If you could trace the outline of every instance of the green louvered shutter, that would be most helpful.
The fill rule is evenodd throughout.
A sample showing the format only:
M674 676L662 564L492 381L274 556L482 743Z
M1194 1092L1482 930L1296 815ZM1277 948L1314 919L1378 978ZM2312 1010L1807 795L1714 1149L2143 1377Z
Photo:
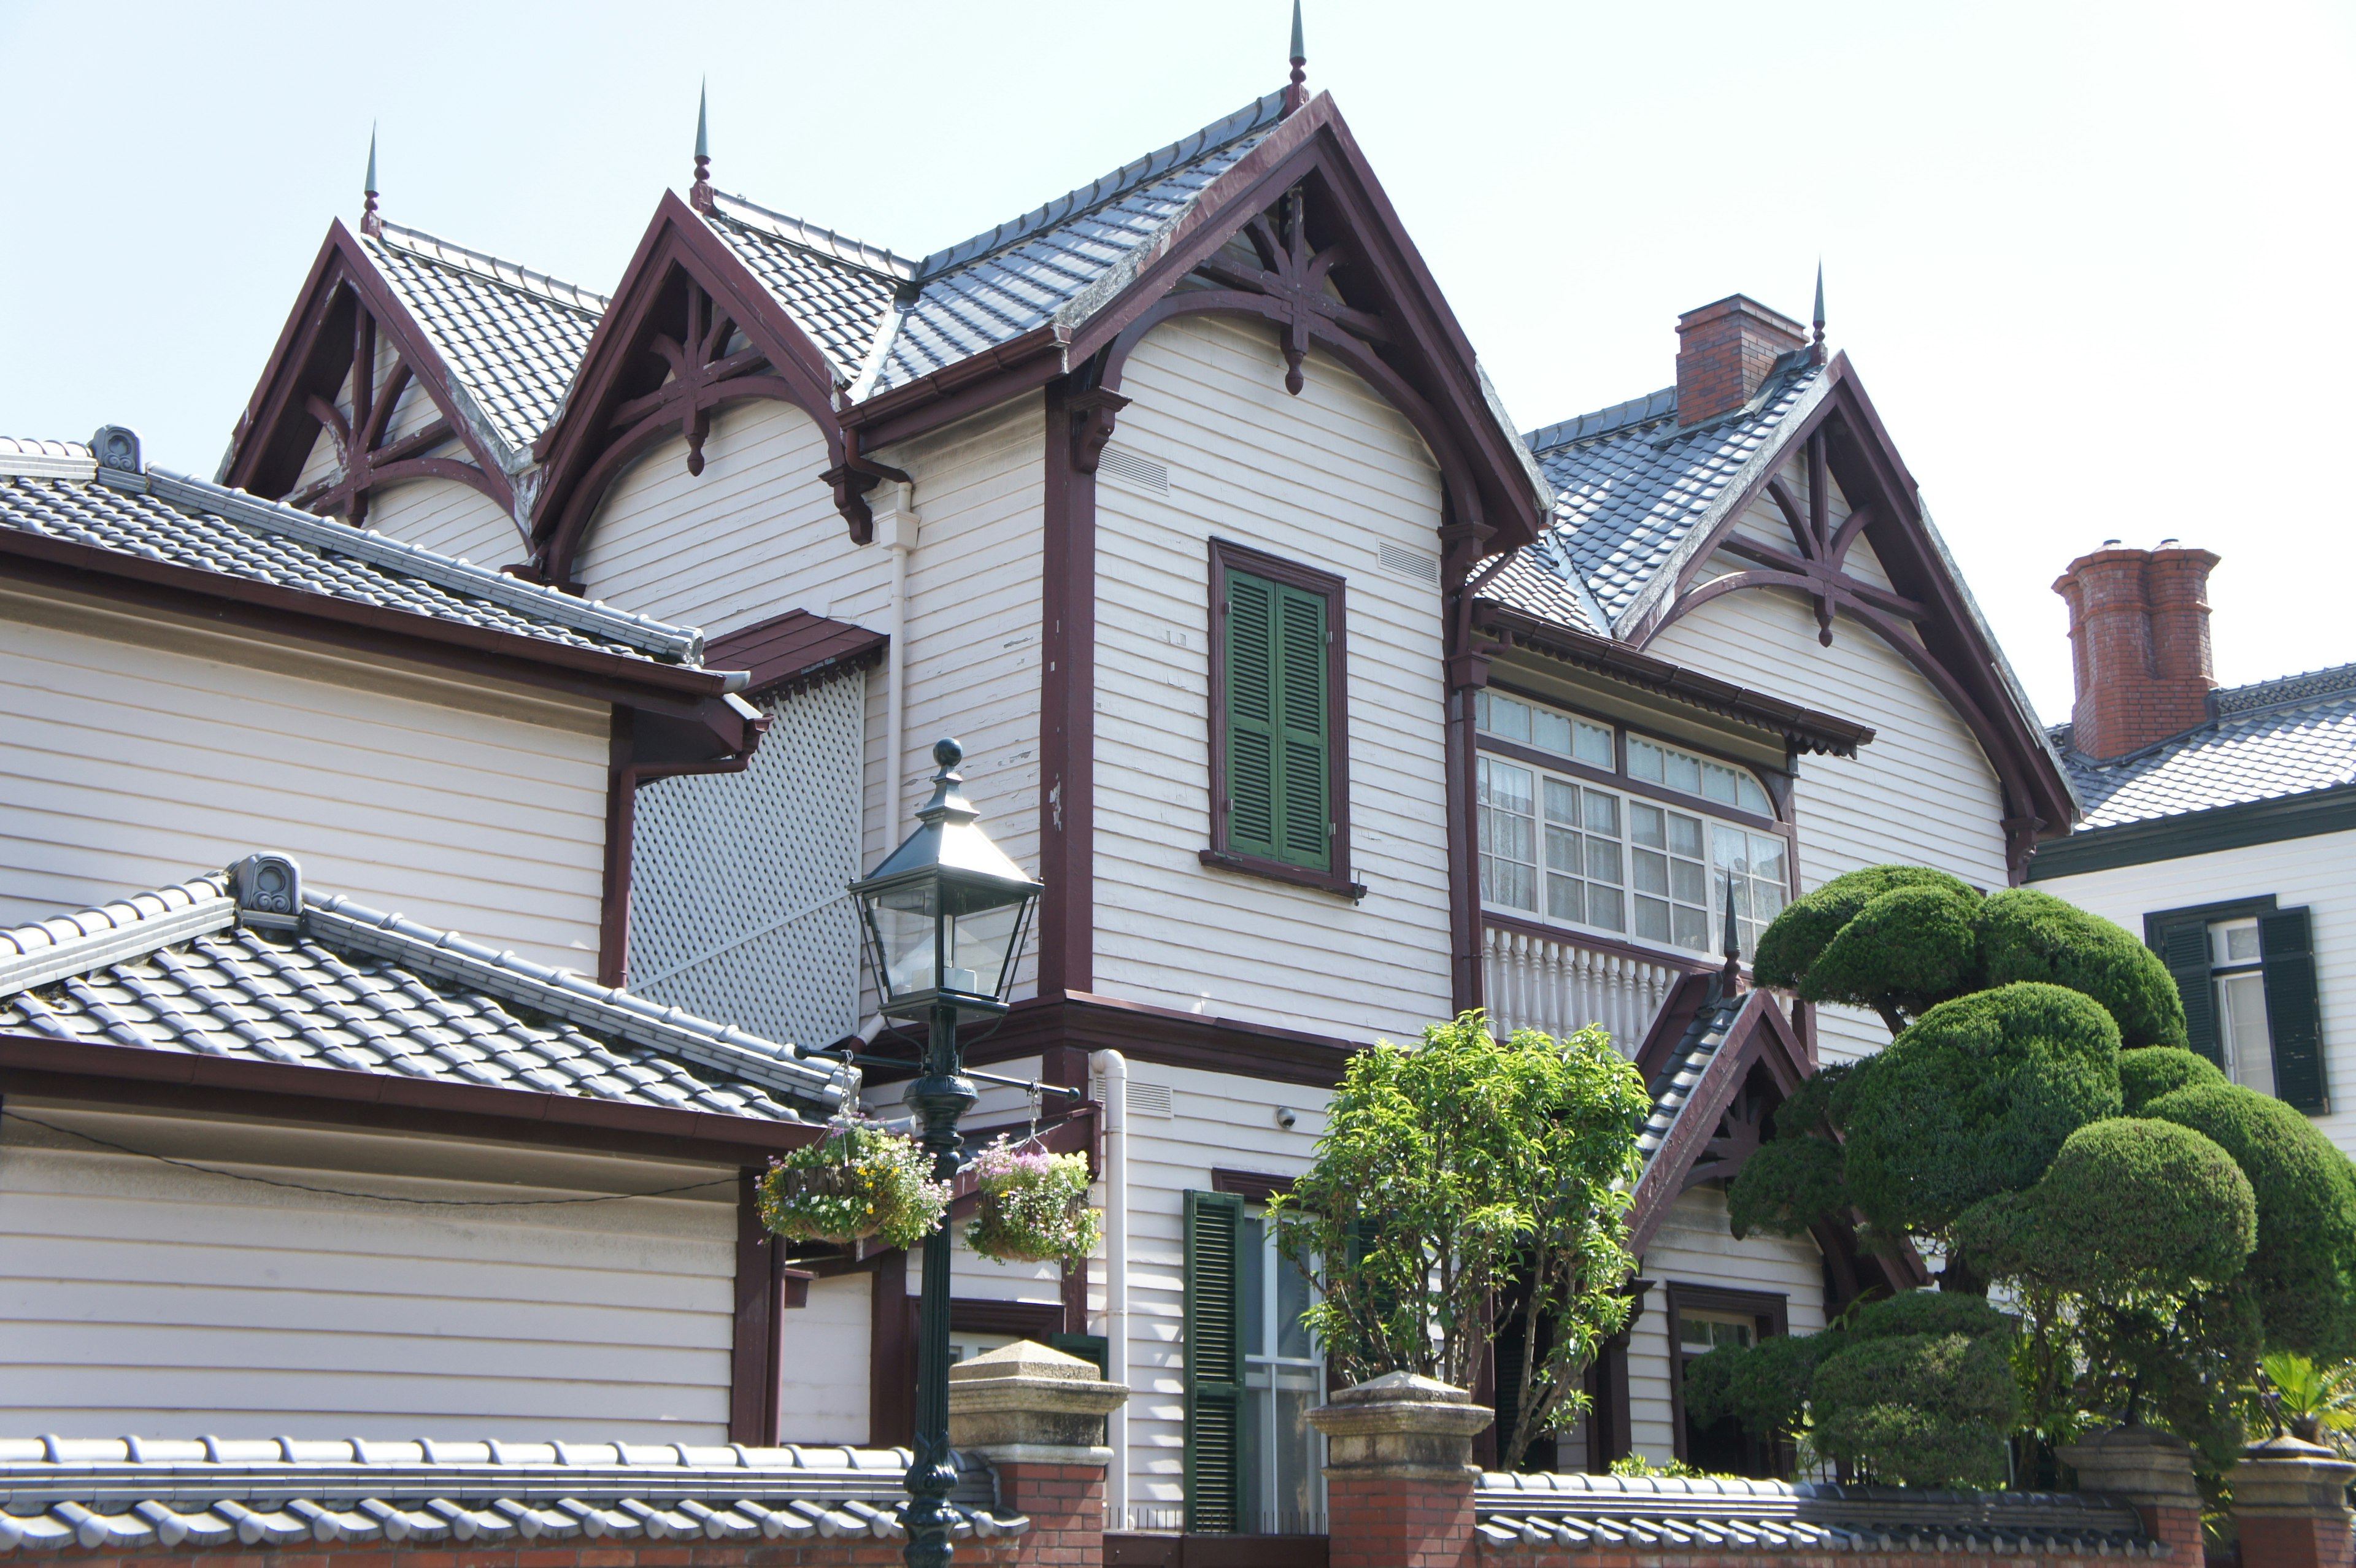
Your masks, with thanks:
M1331 821L1329 809L1326 603L1324 597L1288 586L1278 587L1278 638L1281 732L1280 815L1281 859L1316 869L1330 869Z
M1275 859L1278 855L1278 719L1275 584L1241 573L1229 573L1226 581L1226 648L1227 848Z
M1321 594L1233 571L1226 578L1227 848L1320 870L1333 869L1327 602Z
M1184 1194L1184 1296L1183 1343L1186 1399L1184 1441L1184 1529L1191 1533L1236 1533L1241 1529L1244 1484L1242 1467L1243 1366L1240 1290L1243 1203L1238 1195L1190 1191Z
M2157 934L2157 944L2165 965L2178 984L2185 1012L2189 1048L2212 1061L2223 1065L2214 1016L2214 992L2211 978L2210 939L2206 920L2193 920L2164 925Z
M2258 922L2268 1025L2273 1049L2276 1088L2278 1097L2302 1111L2319 1114L2327 1105L2321 1050L2316 971L2312 952L2309 910L2300 907L2260 915Z

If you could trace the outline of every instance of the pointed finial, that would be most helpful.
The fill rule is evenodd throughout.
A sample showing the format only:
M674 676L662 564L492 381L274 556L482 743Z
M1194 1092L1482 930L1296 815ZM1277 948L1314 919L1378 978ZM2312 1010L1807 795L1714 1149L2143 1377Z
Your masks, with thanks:
M694 152L694 178L690 194L690 204L696 210L706 213L713 211L712 190L707 176L710 160L708 132L708 80L699 88L699 110Z
M364 207L360 226L363 235L381 235L382 224L378 213L377 126L372 121L367 170L364 184Z
M1814 342L1812 351L1812 364L1821 367L1826 361L1826 318L1823 264L1820 258L1816 274L1813 325L1814 330Z
M1721 989L1724 996L1731 997L1740 987L1740 936L1735 907L1735 881L1733 870L1730 868L1726 877L1722 947L1725 961L1721 973Z
M1282 113L1288 115L1301 108L1306 101L1305 77L1305 49L1301 0L1294 0L1290 59L1291 68L1290 82L1285 91Z

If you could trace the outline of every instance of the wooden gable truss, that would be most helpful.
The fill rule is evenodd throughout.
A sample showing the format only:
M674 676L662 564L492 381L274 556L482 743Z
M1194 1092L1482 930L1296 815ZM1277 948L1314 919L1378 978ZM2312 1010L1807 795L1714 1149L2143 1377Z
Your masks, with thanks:
M673 435L685 437L691 475L702 472L702 447L714 410L731 402L766 398L788 402L807 412L824 434L830 464L824 475L856 542L865 543L873 523L863 496L883 478L905 478L895 470L862 463L837 418L838 383L821 351L722 240L675 194L666 193L584 354L562 416L533 445L545 476L532 508L530 575L574 591L573 570L588 525L609 488L639 456Z
M1968 601L1952 562L1931 529L1913 481L1844 354L1826 367L1826 393L1756 464L1751 476L1720 510L1715 526L1681 554L1670 581L1614 628L1629 645L1641 651L1683 616L1717 598L1754 588L1783 588L1807 596L1817 621L1819 640L1829 646L1841 617L1863 626L1901 656L1938 691L1977 741L2002 784L2008 864L2013 883L2021 881L2038 840L2066 835L2076 815L2076 803L2053 755ZM1762 494L1772 500L1792 534L1789 551L1737 530L1745 513ZM1858 539L1867 539L1893 585L1888 590L1849 572L1846 563ZM1837 483L1853 509L1837 528L1831 526L1826 475ZM1795 453L1807 465L1805 496L1795 498L1781 474ZM1704 580L1711 557L1722 551L1752 564L1740 571Z
M383 281L372 259L338 219L332 226L234 434L219 479L259 496L363 525L373 492L401 481L434 476L469 485L514 516L514 485L496 458L489 438L465 417L442 358L412 315ZM391 442L385 436L402 397L413 386L432 401L438 416L424 428ZM296 484L323 429L338 454L337 474L295 494ZM395 356L380 376L377 373L380 343L391 345ZM455 439L467 455L428 455ZM348 382L349 414L337 401Z

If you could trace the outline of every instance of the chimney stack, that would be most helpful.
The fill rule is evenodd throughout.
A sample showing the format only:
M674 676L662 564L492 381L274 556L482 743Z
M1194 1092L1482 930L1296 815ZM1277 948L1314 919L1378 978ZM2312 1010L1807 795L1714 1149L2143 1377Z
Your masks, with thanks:
M2053 588L2070 606L2075 692L2072 717L2073 749L2097 761L2114 760L2199 726L2209 719L2207 695L2215 686L2209 634L2208 575L2220 558L2206 550L2181 548L2171 539L2154 550L2122 548L2116 540L2072 562Z
M1743 407L1769 375L1780 356L1804 347L1804 328L1797 323L1739 293L1681 315L1678 326L1680 340L1676 364L1677 412L1680 425L1692 426Z

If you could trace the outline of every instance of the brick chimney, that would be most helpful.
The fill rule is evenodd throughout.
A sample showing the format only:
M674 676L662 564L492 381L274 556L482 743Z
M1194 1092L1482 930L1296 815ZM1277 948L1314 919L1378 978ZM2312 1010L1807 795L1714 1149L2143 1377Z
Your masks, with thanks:
M1676 364L1677 412L1680 425L1692 426L1742 407L1763 382L1781 354L1804 347L1801 325L1739 293L1681 315L1678 326L1680 340Z
M2053 588L2070 606L2075 691L2072 743L2076 750L2098 761L2120 757L2201 725L2209 720L2207 695L2215 686L2209 633L2208 575L2220 558L2206 550L2181 548L2171 539L2154 550L2123 548L2115 540L2072 562Z

